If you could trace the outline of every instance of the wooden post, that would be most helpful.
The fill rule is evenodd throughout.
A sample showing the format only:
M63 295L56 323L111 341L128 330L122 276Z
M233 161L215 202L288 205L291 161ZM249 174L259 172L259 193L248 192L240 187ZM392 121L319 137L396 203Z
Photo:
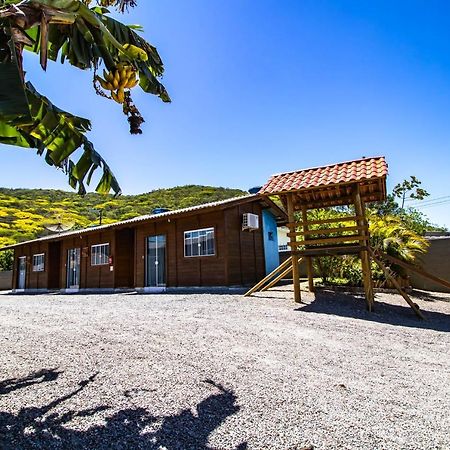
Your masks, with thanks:
M314 292L314 283L313 276L314 278L313 268L313 264L312 257L305 257L306 263L307 272L308 280L308 288L310 292ZM305 232L309 231L308 223L307 218L307 211L306 207L302 205L302 213L303 231L306 233L305 236L308 234Z
M366 249L361 251L360 254L362 266L364 288L368 311L372 311L374 302L374 295L370 258L369 251L369 238L367 228L367 223L365 213L365 207L360 194L359 184L356 184L354 192L354 203L356 216L362 217L362 219L358 219L358 225L366 228L360 232L362 236L366 238L362 242Z
M294 245L291 245L292 273L293 273L294 297L296 303L301 303L300 280L299 275L298 256L296 246ZM287 194L287 199L288 219L290 224L293 224L293 229L289 230L292 232L295 231L295 223L296 225L295 216L294 204L293 193ZM293 244L296 240L296 236L291 236L290 239L291 244Z

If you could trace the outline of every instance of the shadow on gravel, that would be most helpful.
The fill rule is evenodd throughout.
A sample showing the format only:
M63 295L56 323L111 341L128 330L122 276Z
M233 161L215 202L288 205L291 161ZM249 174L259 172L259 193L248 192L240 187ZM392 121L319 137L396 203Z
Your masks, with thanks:
M97 423L88 429L80 430L70 429L70 422L78 417L90 417L109 409L109 406L99 406L95 408L61 413L53 412L53 409L65 401L75 396L94 382L97 374L78 383L78 387L71 392L41 407L27 407L14 414L0 410L0 446L1 450L25 449L150 449L185 450L190 449L211 450L207 443L209 435L229 416L237 412L239 408L236 404L236 397L233 392L210 380L203 381L219 392L210 395L196 406L196 415L189 409L184 410L175 415L167 416L153 416L145 408L136 408L124 409L106 417L97 418ZM15 385L16 390L29 385L31 380L40 380L33 384L49 381L55 381L60 374L53 369L34 373L21 379L6 380L0 384L6 386ZM235 450L247 450L247 445L244 441ZM15 389L1 391L4 396ZM58 375L46 376L45 373L53 373Z
M441 301L448 301L449 300L438 293L435 294L431 292L427 291L423 291L414 289L412 293L412 296L419 299L423 301L432 302Z
M426 320L422 320L417 318L409 306L404 306L394 305L375 300L375 310L371 313L367 311L364 297L360 295L325 292L318 291L315 295L315 300L310 303L296 309L295 311L319 313L353 318L394 325L425 329L429 329L444 332L450 332L450 315L437 312L422 310Z
M44 369L37 372L34 372L25 377L21 378L17 378L7 379L0 382L0 395L9 393L22 388L32 385L51 381L55 381L62 372L58 371L54 368L55 369Z

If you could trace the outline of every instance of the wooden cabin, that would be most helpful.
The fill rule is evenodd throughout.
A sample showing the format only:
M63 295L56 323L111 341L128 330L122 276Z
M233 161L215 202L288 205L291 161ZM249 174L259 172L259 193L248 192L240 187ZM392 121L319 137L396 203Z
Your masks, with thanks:
M6 247L14 250L13 291L35 291L60 290L64 292L74 292L88 290L107 290L127 288L149 291L161 291L167 287L238 286L254 284L279 264L277 242L277 225L287 223L287 214L268 198L255 194L178 210L142 216L120 222L52 235Z

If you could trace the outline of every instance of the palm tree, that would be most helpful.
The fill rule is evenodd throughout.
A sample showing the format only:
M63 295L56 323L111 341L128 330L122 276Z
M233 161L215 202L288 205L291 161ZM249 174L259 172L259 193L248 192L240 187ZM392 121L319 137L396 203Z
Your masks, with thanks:
M425 253L429 245L426 239L405 226L400 217L396 216L369 216L369 222L370 240L372 248L376 251L380 250L405 262L414 263L419 255Z
M381 251L408 263L416 264L421 255L427 252L429 244L425 238L407 227L400 217L391 215L383 216L371 215L369 218L370 244L375 252ZM402 267L390 263L389 268L397 277L406 278L406 273Z
M134 0L6 0L0 0L0 143L36 149L38 154L44 156L47 163L63 170L67 173L70 185L82 194L86 192L85 184L89 184L96 168L102 168L102 176L96 188L97 192L106 193L112 189L116 195L120 193L120 187L110 168L85 135L91 126L89 120L71 114L57 107L47 98L38 92L26 77L23 65L23 50L39 53L41 67L45 72L48 59L70 64L80 69L93 71L93 86L97 93L120 104L128 120L131 134L142 133L140 126L144 120L131 97L131 91L136 85L146 92L157 96L164 102L171 102L166 90L159 80L163 73L163 64L156 49L138 34L139 27L126 25L110 17L108 7L115 7L120 12L137 4ZM81 156L73 162L74 151L82 149ZM97 73L103 67L103 78Z

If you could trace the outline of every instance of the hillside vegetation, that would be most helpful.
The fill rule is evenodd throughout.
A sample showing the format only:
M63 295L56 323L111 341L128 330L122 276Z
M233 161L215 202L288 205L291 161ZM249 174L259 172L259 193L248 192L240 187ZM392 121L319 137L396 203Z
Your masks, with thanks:
M22 241L49 234L45 226L61 222L74 223L74 228L82 228L98 224L100 209L103 214L103 223L110 223L149 213L156 207L162 207L172 209L178 209L244 195L246 192L236 189L206 186L189 185L165 189L160 189L143 194L135 195L124 195L117 198L93 193L88 194L82 197L74 193L57 190L25 189L12 189L0 188L0 247Z

